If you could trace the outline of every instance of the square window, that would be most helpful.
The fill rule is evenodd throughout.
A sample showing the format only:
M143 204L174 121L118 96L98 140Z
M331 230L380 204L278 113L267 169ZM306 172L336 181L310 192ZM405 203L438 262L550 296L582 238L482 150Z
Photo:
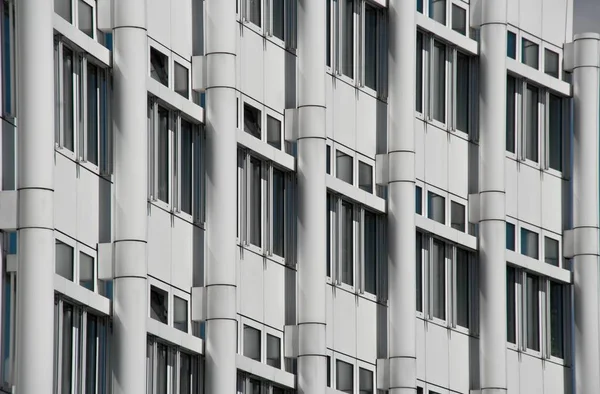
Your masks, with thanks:
M359 394L373 394L373 372L367 369L359 368Z
M522 40L522 63L523 63L538 70L539 67L539 46L536 44L524 38Z
M422 188L419 186L415 186L415 212L420 215L422 215Z
M245 325L243 331L244 336L243 355L247 357L260 362L261 360L261 333L258 329Z
M165 86L168 86L169 82L169 76L168 57L156 49L152 47L150 49L150 54L151 68L150 72L152 78L156 80Z
M559 76L559 54L545 48L544 53L544 72L549 75L558 78Z
M336 152L336 177L350 184L353 184L353 158L350 156L338 150Z
M451 204L451 227L455 229L460 231L465 232L465 206L456 202L452 201Z
M72 4L71 0L54 0L54 12L70 23L72 23Z
M167 292L154 286L151 286L150 298L151 308L151 318L152 318L164 324L168 324L168 296Z
M174 327L179 330L188 333L188 302L185 300L174 295Z
M359 162L359 188L369 193L373 193L373 167L360 161Z
M261 111L254 107L244 102L244 131L253 136L261 140L261 123L262 125L261 116Z
M509 58L516 59L516 44L517 40L516 38L516 34L510 31L507 31L507 55Z
M551 265L559 267L559 245L558 241L548 237L544 237L545 251L545 262Z
M175 92L186 98L189 98L189 72L187 68L177 62L174 62L174 88Z
M281 342L280 338L269 334L267 334L267 364L273 367L277 368L281 368Z
M79 252L79 272L80 270L79 284L89 290L94 292L94 258L82 252Z
M353 369L353 365L340 360L336 360L336 389L339 391L350 394L354 394L354 384Z
M439 23L446 25L446 0L429 0L429 17L433 19Z
M428 218L436 221L440 223L445 224L445 198L436 194L432 192L428 192Z
M281 129L281 122L267 114L267 143L277 149L281 149L282 142Z
M461 34L466 35L466 10L452 3L452 29L457 32Z
M94 29L93 24L93 11L92 7L82 0L78 0L78 28L84 33L90 37L93 37L93 33Z
M73 282L74 272L74 248L58 240L55 240L55 272L59 275Z
M506 223L506 249L513 251L515 251L515 228L514 224L507 222Z
M521 254L537 259L539 258L539 247L538 234L532 231L522 228L521 231Z

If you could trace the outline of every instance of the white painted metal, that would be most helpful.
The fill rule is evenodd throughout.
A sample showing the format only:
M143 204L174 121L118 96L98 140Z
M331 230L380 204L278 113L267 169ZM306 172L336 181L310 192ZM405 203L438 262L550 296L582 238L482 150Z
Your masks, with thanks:
M298 6L298 141L297 171L298 181L298 266L298 313L299 335L298 376L297 386L299 394L324 394L326 389L326 309L325 305L326 251L326 150L325 54L326 40L324 3L320 1L299 1Z
M230 246L236 244L236 227L237 223L236 210L231 208L236 206L237 143L236 138L236 81L235 77L236 53L236 10L234 1L209 0L205 2L206 18L206 56L207 82L206 97L207 185L206 200L207 206L214 208L207 210L207 253L206 284L207 310L206 333L206 393L233 393L236 389L236 366L235 357L237 350L236 291L236 248Z
M53 70L52 2L43 0L24 0L17 3L16 19L18 43L18 98L19 120L18 155L18 257L19 261L17 299L17 371L16 384L18 393L53 393L53 336L52 323L54 319L53 309L54 249L54 135L53 131L54 107L54 90L53 81L44 70Z
M113 378L112 385L114 394L142 394L146 392L146 323L148 311L147 268L146 254L147 230L147 89L146 85L147 63L146 1L142 0L114 1L113 59L114 97L114 110L115 198L114 275L112 365Z
M395 394L416 392L416 324L407 324L415 319L416 291L415 274L416 240L414 212L415 202L415 137L414 128L415 94L415 15L413 2L404 0L389 0L389 29L390 33L388 61L389 65L389 122L388 139L389 180L388 189L388 266L389 288L389 391Z
M589 393L600 392L600 351L599 320L600 316L599 293L599 211L598 191L599 187L598 171L599 159L599 139L598 106L600 81L599 76L600 35L588 33L574 36L573 80L574 112L573 166L573 215L574 253L573 268L574 272L575 364L575 381L577 393Z
M479 188L480 192L479 241L479 294L480 338L479 342L480 358L481 394L503 393L507 391L506 346L506 270L505 251L506 247L505 212L505 136L506 120L505 116L506 100L506 0L481 0L482 22L480 33L480 81L479 106L479 126L480 134L479 147L480 169Z

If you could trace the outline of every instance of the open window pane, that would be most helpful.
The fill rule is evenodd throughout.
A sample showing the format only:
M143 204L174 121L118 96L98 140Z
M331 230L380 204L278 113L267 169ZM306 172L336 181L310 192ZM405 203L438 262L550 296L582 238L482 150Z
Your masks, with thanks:
M79 269L80 273L79 284L89 290L94 291L94 261L92 257L80 251L79 256Z
M416 96L415 110L420 113L424 112L423 111L423 68L424 40L423 33L417 30L416 37Z
M364 40L365 52L364 56L365 68L365 85L372 89L377 89L377 75L377 24L378 12L376 8L366 3L365 6L365 14L364 21L365 25Z
M250 224L249 235L251 244L259 247L263 244L261 243L262 235L262 164L260 160L251 156L250 163L249 199L250 201L249 209L250 213Z
M527 348L537 351L540 351L539 320L539 277L527 273L526 294L526 320L527 342Z
M189 98L189 74L188 69L177 62L174 62L174 89L177 93L186 98Z
M369 165L359 161L359 188L369 193L373 193L373 168Z
M359 367L359 394L373 394L373 372Z
M341 70L343 74L353 79L354 61L354 0L339 0L342 4L342 13L340 18L342 27L341 40Z
M250 134L259 139L261 139L261 111L254 107L244 102L244 131Z
M438 240L433 240L433 245L431 265L431 277L430 282L432 287L431 290L431 297L432 313L434 317L441 319L446 319L446 312L445 295L446 291L445 248L445 244Z
M515 78L511 76L507 76L507 85L506 108L506 150L512 153L515 153L515 135L516 113L516 82Z
M432 192L428 192L428 218L436 221L440 223L445 224L445 198L436 194Z
M158 168L157 167L158 175L158 199L166 203L169 203L169 148L170 144L169 137L169 111L161 107L158 107L158 162L157 160Z
M451 227L455 229L460 231L465 232L465 209L464 205L451 201Z
M544 53L544 72L549 75L558 78L559 76L559 55L556 53L545 48Z
M514 224L506 222L506 249L510 250L515 251L515 228Z
M465 9L454 4L452 4L452 29L460 33L461 34L466 35L466 11Z
M284 40L284 25L285 15L284 0L272 0L272 13L273 35L282 40Z
M93 33L94 29L93 24L93 11L92 7L82 0L78 0L78 28L84 33L90 37L93 37Z
M510 31L507 31L507 56L513 59L516 59L516 44L517 40L516 38L516 34Z
M96 66L88 62L87 67L87 148L87 160L96 165L98 164L98 84L98 70Z
M273 367L277 368L281 368L281 342L280 338L269 334L267 334L267 364Z
M59 275L73 282L74 270L74 248L58 240L55 240L55 272Z
M548 155L549 163L549 167L558 171L562 171L562 127L563 123L562 110L562 99L550 93L549 97L548 122L548 146L549 150Z
M164 324L168 324L168 296L167 292L154 286L151 286L150 296L151 310L151 318L152 318Z
M563 285L555 282L550 282L550 326L551 348L551 355L555 357L564 358L564 338L563 323L564 319L563 292Z
M461 131L468 133L469 131L469 92L470 61L468 56L457 51L456 80L456 128Z
M434 42L432 65L432 87L431 92L432 96L431 100L432 106L432 114L434 119L445 124L446 116L446 45L438 41Z
M468 252L462 249L456 248L456 290L457 324L462 327L469 328L470 324L469 312L470 308L469 288L470 284L469 265L469 259Z
M63 49L63 114L63 146L70 151L74 151L74 115L75 101L73 89L74 89L74 54L69 48L65 47Z
M429 17L440 23L444 25L446 24L446 0L429 0Z
M277 149L281 149L282 146L281 123L280 121L274 118L267 114L267 143Z
M525 129L526 137L525 145L526 151L526 159L538 162L538 135L539 131L538 104L539 101L538 96L538 88L527 84L526 101L526 120L525 124L526 130Z
M423 310L423 274L422 257L422 253L423 245L422 247L423 239L423 235L417 231L416 238L416 307L417 311L422 312Z
M181 189L180 187L181 210L186 213L192 215L193 165L193 126L188 122L182 119L181 122L181 139L180 154L181 166L180 177Z
M263 0L245 0L247 1L248 9L248 20L252 23L259 27L261 27L261 21L262 17L261 12L261 1Z
M273 171L273 181L272 190L273 194L272 198L273 208L272 218L273 226L272 230L273 246L273 253L284 258L285 256L284 250L285 240L285 174L284 172L274 168Z
M174 327L179 330L184 332L188 332L188 310L187 301L176 296L174 296Z
M168 86L169 80L168 57L156 49L152 47L150 49L150 54L151 68L150 72L152 78L156 80L165 86Z
M539 46L536 44L524 38L522 40L522 63L523 63L538 70L539 67Z
M365 210L364 215L364 281L365 291L372 294L376 294L377 261L377 250L376 246L377 242L377 233L376 229L377 225L377 216L373 213Z
M353 228L354 224L353 219L353 207L351 203L344 201L343 200L341 208L341 226L340 230L341 244L341 279L343 283L353 286L353 270L354 244L353 240L354 235Z
M507 296L506 300L507 304L507 341L511 343L516 344L516 272L515 268L508 266L506 273L506 292Z
M350 394L354 394L354 384L353 369L353 365L340 360L336 360L336 389L339 391Z
M54 0L54 12L59 15L70 23L72 23L72 0Z
M258 329L245 325L244 326L244 342L243 355L247 357L255 360L261 362L261 333Z
M539 258L539 247L538 234L532 231L522 228L521 231L521 254L537 259Z
M559 245L558 241L548 237L544 237L545 253L545 262L551 265L559 266Z
M353 158L350 156L345 154L337 149L336 154L336 177L350 184L353 184Z

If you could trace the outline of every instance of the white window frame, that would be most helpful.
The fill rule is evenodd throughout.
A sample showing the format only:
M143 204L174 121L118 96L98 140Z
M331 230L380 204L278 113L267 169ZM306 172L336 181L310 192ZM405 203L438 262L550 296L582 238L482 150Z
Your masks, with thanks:
M468 235L469 231L468 210L468 200L462 198L448 192L448 197L447 208L448 212L447 219L447 226L451 228L452 222L452 202L456 203L464 207L464 212L463 219L465 226L464 231L454 229L459 232L463 232Z
M55 62L55 71L58 70L58 79L55 75L55 81L58 82L58 101L59 99L58 109L59 119L55 121L55 127L58 126L58 130L55 130L55 143L57 149L64 155L74 161L77 159L77 150L79 146L78 120L79 106L79 84L81 80L81 76L77 74L77 68L79 63L80 52L64 42L60 37L55 36L55 46L58 52ZM65 120L63 114L63 110L65 105L64 100L64 69L63 64L64 50L65 46L72 52L73 58L72 71L73 85L72 89L73 105L73 151L69 150L64 144L64 128ZM56 142L56 137L58 137L58 142Z
M176 137L176 125L174 124L177 118L167 106L156 98L150 96L148 106L151 113L151 123L148 131L148 153L149 163L148 167L149 171L148 194L149 199L152 203L165 210L170 212L173 205L173 194L175 181L174 154L174 148ZM158 165L159 133L159 122L158 111L159 107L167 111L168 117L168 143L169 141L167 160L168 167L167 172L167 196L168 202L163 201L158 197L159 191L159 182L158 175L159 169Z
M428 68L427 73L428 84L427 97L428 104L427 109L427 119L429 123L443 130L448 130L450 125L451 105L450 103L452 98L451 91L453 76L451 72L452 68L452 46L443 40L435 36L429 35L427 41L429 60L427 64ZM436 41L445 46L445 63L444 71L445 75L444 86L445 114L444 112L445 121L443 122L436 120L433 111L434 106L433 101L435 98L433 92L434 86L433 82L434 74L434 63L433 59L434 55L434 47Z
M429 218L429 192L433 193L443 198L444 198L444 225L449 227L449 214L450 216L449 207L449 193L446 191L429 184L424 184L424 188L422 190L424 197L423 215L427 219L436 223L443 224Z
M385 14L388 9L377 2L372 0L357 0L359 9L358 20L359 31L358 38L358 46L357 50L358 54L358 77L357 79L359 88L368 94L375 97L386 97L385 91L387 80L384 75L386 71L387 61L387 52L381 54L382 40L387 42L387 38L384 33L387 33L386 18ZM377 10L376 35L377 46L376 51L376 74L375 89L366 85L366 42L365 38L366 28L365 13L367 4L371 6Z
M263 106L263 110L261 112L263 118L262 123L264 126L264 133L262 133L263 141L268 144L268 116L273 118L280 122L281 127L280 128L280 132L281 146L280 151L284 152L286 151L285 128L285 123L283 115L270 108L266 106ZM276 150L278 148L272 147Z
M76 268L75 270L77 274L76 280L76 284L80 285L81 272L80 263L80 253L84 253L93 259L93 288L92 292L98 293L99 288L98 284L97 261L97 251L90 247L81 243L77 243L76 261Z
M260 2L261 11L260 20L261 26L258 26L251 22L249 16L249 2L253 0L239 0L241 7L241 20L244 25L248 28L254 31L260 35L262 35L265 30L266 24L269 19L266 17L265 0L256 0Z
M174 91L174 66L173 53L167 48L157 41L149 37L148 39L147 62L147 74L151 79L151 49L155 50L167 57L168 71L168 80L167 86L162 85L162 83L158 81L155 81L162 86L171 90ZM191 81L191 74L189 79Z
M170 66L172 70L172 88L175 92L175 63L177 63L183 67L187 70L187 84L188 96L181 96L188 100L192 100L193 91L192 88L192 76L191 65L190 61L185 59L176 53L172 51L172 56L170 56ZM176 92L178 95L180 94Z
M430 35L425 31L418 28L415 37L415 49L416 47L416 38L419 33L422 37L422 50L421 57L422 55L421 86L422 90L421 95L421 111L419 112L416 107L416 96L415 99L415 117L424 121L429 120L430 116L429 107L430 107L429 98L430 94L429 93L429 70L431 61L431 48L429 47ZM423 0L425 8L425 3L428 3L428 0ZM415 74L415 83L416 81L416 72Z
M382 281L383 271L383 266L386 262L387 258L384 241L386 235L383 226L381 215L363 206L355 204L355 212L358 216L357 230L358 234L358 241L355 247L355 270L357 274L355 281L358 292L362 297L369 299L375 302L382 300L384 291ZM364 240L365 234L365 212L367 211L374 215L376 228L375 243L374 245L376 254L375 261L375 293L368 292L365 285L366 271L366 262L364 256L364 252L365 244Z
M464 2L460 0L451 0L447 2L447 10L446 14L447 16L447 24L448 28L454 31L452 25L453 9L452 5L455 5L465 11L465 37L471 38L470 31L470 7ZM458 32L455 33L463 35ZM424 0L424 1L428 3L428 1Z
M544 347L545 339L544 325L545 319L545 315L544 311L545 307L545 300L546 296L544 287L545 279L542 275L535 272L528 272L520 269L520 273L522 277L521 282L521 290L522 294L521 298L522 302L521 337L521 351L534 356L534 357L541 358ZM528 343L527 306L527 296L528 292L527 277L528 273L537 277L539 286L538 293L538 338L539 342L538 346L540 350L537 351L528 347Z
M538 260L544 262L543 258L542 249L543 249L541 244L543 240L541 228L537 227L521 221L519 221L516 227L518 244L514 246L516 246L516 252L521 255L534 260ZM537 247L538 254L537 252L538 257L537 259L524 254L521 248L522 246L521 241L522 243L521 237L522 229L535 233L538 237Z
M570 365L569 361L571 357L570 338L571 333L570 319L563 319L562 324L563 336L562 340L563 350L563 359L552 355L551 330L551 281L562 286L562 298L563 316L567 316L570 310L571 300L569 288L568 284L548 278L545 281L546 297L546 307L544 311L546 315L544 329L546 332L546 340L544 343L545 350L544 354L545 358L550 360L555 363L566 366Z
M451 299L450 305L451 315L451 328L468 335L473 334L477 332L477 315L478 307L476 304L478 289L478 270L477 259L473 251L467 249L461 246L456 245L452 245L451 278L450 276L451 284L450 291L447 293ZM458 288L457 268L458 256L458 248L467 253L468 273L468 313L469 327L465 327L458 324L458 296L457 292Z
M373 379L373 386L371 389L373 394L377 394L378 390L377 389L377 379L376 366L372 364L363 361L357 358L355 369L355 390L360 393L360 368L367 370L372 373Z
M267 355L268 348L267 343L268 339L267 335L270 335L279 339L280 343L279 355L280 357L280 364L281 362L280 368L269 366L270 368L285 370L284 347L284 343L283 332L282 332L271 327L263 324L263 329L261 330L262 334L262 341L261 346L263 347L262 354L264 359L264 363L267 365Z
M66 235L54 229L55 242L58 241L72 248L73 252L73 282L79 285L79 263L78 254L78 242ZM54 275L57 275L63 278L67 281L71 281L68 279L63 277L56 272L56 258L55 263L53 271Z
M433 322L441 326L450 326L451 314L449 306L449 289L451 289L451 271L452 257L450 256L452 252L452 246L443 239L430 235L428 238L428 276L427 280L428 288L428 319ZM444 302L445 320L433 315L433 304L434 300L433 291L433 269L432 267L434 263L433 258L433 246L434 240L442 243L444 247L444 270L445 276L444 280L445 284L444 292L445 304Z
M446 110L450 117L447 121L448 130L455 133L457 137L467 140L475 134L475 123L478 118L474 115L475 103L479 98L474 91L474 85L473 76L476 76L476 69L473 63L473 57L464 51L455 46L447 45L447 52L450 51L450 55L451 81L446 83L447 89L451 93L446 95L448 96L447 105L451 108ZM467 57L468 61L468 100L467 104L468 110L467 123L468 121L468 130L462 130L457 127L457 118L458 98L457 94L458 88L458 53Z
M541 91L544 96L544 124L542 137L543 139L542 144L544 152L542 168L549 173L561 178L569 176L569 160L570 152L568 148L570 143L569 138L570 107L568 99L554 92L545 89ZM550 167L550 123L549 119L550 111L550 95L557 97L561 100L561 164L562 172ZM562 54L559 54L559 62L562 62ZM559 64L560 72L562 75L562 64Z
M558 263L557 267L565 269L570 269L568 267L564 267L563 249L562 242L562 237L556 233L543 229L542 228L539 234L540 251L539 255L540 257L540 261L545 264L549 264L545 261L546 257L545 238L548 238L558 242Z
M562 48L556 46L546 41L541 41L539 58L540 57L540 71L551 78L554 78L562 81L563 71L563 52ZM558 77L553 77L546 73L545 67L546 53L546 49L558 55Z
M187 327L186 334L192 334L191 319L191 299L190 294L183 291L173 286L170 286L169 299L170 305L169 309L172 313L169 314L168 318L170 326L174 328L175 320L175 296L185 301L186 301L186 315Z
M332 35L331 33L332 45L331 68L336 77L355 87L358 78L358 63L357 59L359 55L359 43L361 27L360 21L362 18L362 14L358 14L361 10L360 0L352 0L354 5L353 20L353 35L352 40L353 62L352 66L353 72L353 77L346 76L342 71L342 42L343 30L341 21L341 17L343 12L343 7L342 2L346 0L332 0Z
M522 30L518 30L520 34L517 37L518 41L517 50L518 50L517 57L518 62L532 69L539 71L544 75L543 66L544 66L542 62L543 58L542 49L542 41L537 37L526 32ZM538 47L538 68L536 69L524 63L523 54L523 39L524 39L537 45Z
M193 389L194 374L198 374L200 394L204 392L203 387L202 360L200 356L182 348L170 343L163 339L150 335L147 336L147 345L152 353L152 356L146 358L146 364L147 368L146 375L146 382L152 387L148 387L147 392L151 394L157 394L156 384L157 366L158 345L166 346L167 356L167 375L166 379L167 383L167 394L175 394L180 392L180 375L179 371L181 362L180 361L182 352L190 357L190 373L191 377L190 394L194 394ZM147 375L151 370L151 376Z
M171 290L171 286L154 278L149 276L147 283L147 297L148 301L147 310L147 316L155 321L159 324L163 324L172 327L173 317L173 296ZM167 296L167 323L165 324L158 320L153 319L151 316L151 295L152 287L154 287L165 292ZM188 301L188 311L190 305Z
M522 328L524 324L523 319L524 300L523 291L523 277L521 268L507 263L507 269L509 266L515 271L515 306L514 304L515 312L515 343L509 342L507 337L507 348L517 351L522 350L523 336L523 332Z
M376 175L376 161L371 158L360 153L356 151L355 156L354 163L356 164L352 167L357 171L353 171L356 173L356 187L360 190L366 193L376 195L377 190ZM361 189L360 188L360 164L361 162L371 167L372 190L370 193Z
M79 25L79 0L69 0L71 3L71 24L77 28L80 32L88 37L89 36L81 31ZM96 40L98 39L97 34L97 23L96 2L91 0L81 0L92 8L92 36L89 38Z
M509 76L513 78L515 82L514 113L514 133L513 137L514 145L514 152L510 152L507 148L505 143L505 153L506 157L519 161L522 156L521 151L521 147L522 143L520 138L522 127L523 103L524 105L523 94L523 84L522 77L508 72L506 82L508 87L508 78ZM516 40L519 42L518 33L514 32L517 36ZM519 46L517 42L517 50ZM508 88L507 93L508 95Z
M240 355L249 359L255 361L262 363L266 365L266 339L265 328L264 324L262 324L256 321L241 315L240 314L238 328L239 326L239 353ZM259 331L260 335L259 337L261 342L260 345L260 361L255 360L251 359L244 355L244 327L246 326L253 328ZM282 360L282 368L284 365L283 358ZM283 341L282 343L282 350L283 348Z
M271 148L284 152L286 151L285 128L285 122L284 115L274 110L247 96L242 95L240 102L238 115L240 120L239 127L241 131L246 132L244 129L244 105L246 104L256 109L260 112L261 130L261 136L260 141L268 145L268 125L267 121L269 116L279 121L281 125L280 135L281 141L281 148L278 149L269 145Z
M521 119L517 122L521 124L520 131L520 161L521 161L535 168L541 168L545 156L542 131L545 130L545 89L539 85L531 84L531 85L538 90L538 99L537 106L538 112L537 116L538 120L537 141L537 154L538 158L537 162L527 158L527 116L528 86L530 83L521 79L521 101L522 105L521 110Z
M334 352L332 359L332 367L333 372L331 376L332 378L332 388L337 392L342 392L337 390L337 360L341 361L351 365L353 370L353 387L356 392L358 387L357 364L356 366L358 360L344 354L338 352Z

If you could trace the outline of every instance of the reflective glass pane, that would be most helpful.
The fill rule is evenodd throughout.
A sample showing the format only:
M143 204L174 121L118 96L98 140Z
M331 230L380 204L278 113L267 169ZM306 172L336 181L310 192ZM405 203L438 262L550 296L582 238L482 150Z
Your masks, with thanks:
M351 203L344 201L343 200L341 208L341 225L340 232L342 252L341 267L342 282L351 286L353 285L353 268L354 244L353 239L354 235L353 228L354 224L353 219L353 207Z
M521 254L537 259L539 258L539 247L538 234L534 232L528 230L522 227L521 232Z
M262 18L261 11L261 0L247 0L248 8L248 20L252 23L259 27L261 27L261 22Z
M508 266L506 276L507 312L507 341L511 343L516 344L516 273L515 268Z
M188 332L188 305L187 301L176 296L174 296L174 327L179 330L184 332Z
M359 162L359 188L369 193L373 193L373 167L360 161Z
M68 48L64 46L63 53L63 123L63 146L69 150L74 152L74 69L74 56L72 51Z
M522 63L523 63L538 70L539 67L539 46L536 44L524 38L522 40Z
M416 96L415 111L422 113L423 111L423 56L424 52L423 41L424 40L423 35L419 30L416 35L416 92Z
M186 98L189 98L189 72L187 68L181 65L178 62L174 62L174 89L177 93Z
M281 368L281 342L280 338L267 334L267 364L273 367L277 368Z
M559 55L556 53L545 48L544 53L544 72L547 74L557 78L559 77Z
M510 250L515 251L515 228L514 224L506 222L506 249Z
M262 238L262 162L258 159L254 157L251 157L250 162L250 191L249 189L250 204L249 208L250 214L250 226L249 235L251 244L260 247Z
M510 31L507 31L507 56L513 59L516 59L516 34Z
M428 218L436 221L440 223L445 224L445 198L438 195L432 192L428 192Z
M150 49L150 56L151 68L150 72L152 78L156 80L167 87L169 82L168 57L156 49L152 47Z
M431 265L431 279L432 287L431 291L432 301L431 299L433 316L440 319L445 319L446 315L445 294L446 283L445 258L445 243L434 239L433 243L433 247Z
M373 394L373 389L374 385L373 378L373 372L359 367L359 394Z
M378 13L376 8L366 3L365 6L365 16L364 22L365 24L364 39L365 55L364 53L365 69L365 85L373 89L377 89L377 23Z
M469 266L468 252L462 249L456 248L456 289L457 323L458 325L466 328L470 327L469 309L470 309L469 287L470 283Z
M348 183L353 184L353 158L350 156L336 149L336 177Z
M555 357L564 358L564 337L563 324L564 320L563 293L563 287L561 284L554 282L550 282L550 325L551 347L551 355Z
M54 12L69 22L72 23L72 4L71 0L54 0Z
M416 237L416 300L416 307L417 311L422 312L423 310L423 296L422 292L423 286L422 280L423 281L422 251L423 247L422 243L423 241L423 237L421 233L417 232Z
M456 77L456 128L461 131L468 133L469 131L469 90L470 62L469 57L459 52L457 54Z
M544 237L545 253L545 262L551 265L559 266L559 245L558 241L548 237Z
M526 139L525 143L526 153L526 159L538 162L538 147L539 121L538 114L539 110L538 101L538 88L527 84L526 99L526 120L525 124L526 130Z
M377 216L373 213L365 210L364 215L364 242L363 240L364 248L364 281L365 291L372 294L376 294L377 263Z
M181 210L186 213L192 215L193 175L193 148L193 128L192 124L184 120L181 120L181 152L180 156L181 162L181 169L180 178L181 188L180 192L181 206Z
M252 327L244 325L244 330L243 355L250 358L260 362L261 360L261 332L258 330Z
M79 267L80 273L79 284L89 290L94 291L94 261L92 257L80 251L79 256Z
M539 277L527 273L526 313L527 348L537 351L540 351L539 322Z
M446 0L429 0L429 17L440 23L444 25L446 24Z
M63 305L62 338L62 355L61 372L62 370L61 379L61 394L71 394L72 382L73 333L73 322L74 324L73 308L71 305L65 304Z
M267 143L277 149L281 149L282 134L281 131L281 122L267 114Z
M151 286L150 303L151 301L151 317L156 320L161 322L164 324L168 324L168 295L165 291L154 286Z
M457 230L464 232L465 230L465 206L456 202L452 201L451 204L451 227Z
M93 24L93 11L92 7L82 0L78 0L78 28L83 32L90 37L93 37L93 33L94 29Z
M432 106L433 118L438 121L445 123L446 107L446 45L438 41L434 42L432 65L432 88L431 92L432 96L431 100Z
M506 150L510 152L515 153L515 136L516 114L516 82L515 78L511 76L507 76L506 118Z
M256 108L244 102L244 131L250 134L259 139L261 139L261 112Z
M169 136L169 112L165 109L159 106L158 111L158 188L158 199L166 203L169 203L169 150L170 145Z
M548 154L549 162L549 167L558 171L562 171L562 131L563 127L562 106L562 99L550 93L549 97L548 122L548 144L549 150Z
M90 63L88 63L87 68L87 160L96 165L98 164L98 71L97 67Z
M279 39L284 40L284 27L285 15L284 0L272 0L272 11L273 35Z
M74 271L74 250L71 246L67 245L60 241L56 239L55 248L55 272L59 275L69 280L73 281Z
M192 367L191 358L188 354L182 353L180 355L179 385L179 394L190 394L191 384L191 369Z
M350 394L354 394L354 384L353 369L353 365L347 363L340 360L336 360L336 389L339 391Z
M461 34L466 35L466 11L465 9L454 4L452 4L452 29L460 33Z
M354 0L339 0L342 4L343 11L341 17L342 30L341 45L342 52L341 57L342 64L341 70L343 74L353 79L354 55Z
M273 171L273 181L272 190L273 194L272 198L273 210L272 216L273 226L272 232L273 244L273 253L281 257L285 257L284 249L285 241L285 174L284 172L274 168Z

